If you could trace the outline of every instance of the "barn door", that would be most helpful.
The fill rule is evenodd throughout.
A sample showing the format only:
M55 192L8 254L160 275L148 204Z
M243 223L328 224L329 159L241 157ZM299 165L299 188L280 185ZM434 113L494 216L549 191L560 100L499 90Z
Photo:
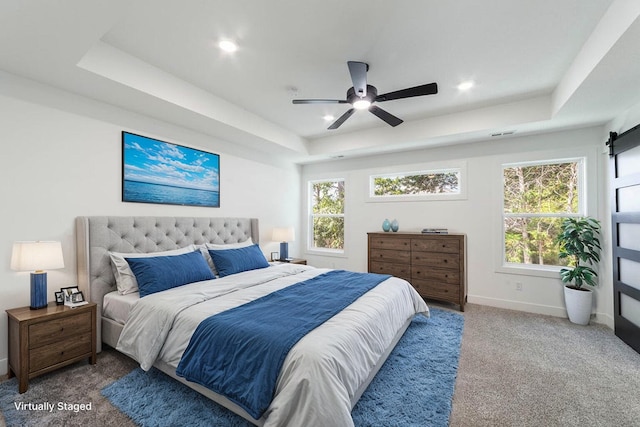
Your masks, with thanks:
M614 311L615 334L635 350L640 352L640 125L620 135L612 133L608 142L610 150L612 231Z

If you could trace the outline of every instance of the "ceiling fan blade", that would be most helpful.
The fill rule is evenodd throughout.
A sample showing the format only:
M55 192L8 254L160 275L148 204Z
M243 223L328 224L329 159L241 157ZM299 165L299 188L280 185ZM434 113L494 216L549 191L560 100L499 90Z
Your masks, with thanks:
M399 124L403 123L403 120L374 105L369 107L369 111L390 125L394 127L399 125Z
M438 90L437 83L432 83L423 85L378 95L374 101L378 102L393 100L426 95L438 94Z
M354 114L355 110L354 108L351 108L335 121L328 129L330 130L334 130L341 126L350 116Z
M348 66L351 77L356 94L360 97L366 96L367 88L367 76L368 66L366 63L353 61L348 61Z
M292 101L293 104L339 104L348 103L348 101L346 100L342 100L322 99L297 99Z

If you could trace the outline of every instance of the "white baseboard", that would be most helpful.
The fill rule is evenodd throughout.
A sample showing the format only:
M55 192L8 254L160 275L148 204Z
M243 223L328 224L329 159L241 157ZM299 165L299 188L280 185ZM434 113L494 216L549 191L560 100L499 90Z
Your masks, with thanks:
M608 327L612 330L615 330L614 321L613 317L610 315L606 313L595 313L595 316L594 321L597 323L602 324Z
M558 307L508 300L484 297L480 296L468 295L467 300L471 303L506 309L521 311L538 314L567 318L567 313L565 307ZM592 315L592 320L597 323L602 324L614 330L614 322L612 317L604 313L596 313Z
M468 295L468 302L500 308L508 309L527 312L554 316L559 317L566 317L567 315L566 310L562 307L558 307L514 301L480 296Z
M4 358L6 359L0 359L0 375L6 375L8 372L8 359Z

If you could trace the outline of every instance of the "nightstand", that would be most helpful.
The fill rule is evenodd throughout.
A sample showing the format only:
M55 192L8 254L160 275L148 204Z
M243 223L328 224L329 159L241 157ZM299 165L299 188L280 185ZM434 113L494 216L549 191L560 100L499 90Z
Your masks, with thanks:
M33 311L28 307L24 307L7 310L9 334L9 377L17 376L19 383L19 393L27 392L29 380L33 378L86 358L90 359L91 364L96 364L96 303L91 303L75 308L49 303L47 307Z
M294 258L293 258L288 261L288 262L292 264L298 264L307 265L307 261L306 259Z

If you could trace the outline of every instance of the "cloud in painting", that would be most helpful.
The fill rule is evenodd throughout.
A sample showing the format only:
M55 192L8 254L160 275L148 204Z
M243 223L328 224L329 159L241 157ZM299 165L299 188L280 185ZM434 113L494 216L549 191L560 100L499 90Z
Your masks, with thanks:
M172 144L133 134L125 133L124 152L124 180L183 188L205 190L219 192L219 156L214 154Z

